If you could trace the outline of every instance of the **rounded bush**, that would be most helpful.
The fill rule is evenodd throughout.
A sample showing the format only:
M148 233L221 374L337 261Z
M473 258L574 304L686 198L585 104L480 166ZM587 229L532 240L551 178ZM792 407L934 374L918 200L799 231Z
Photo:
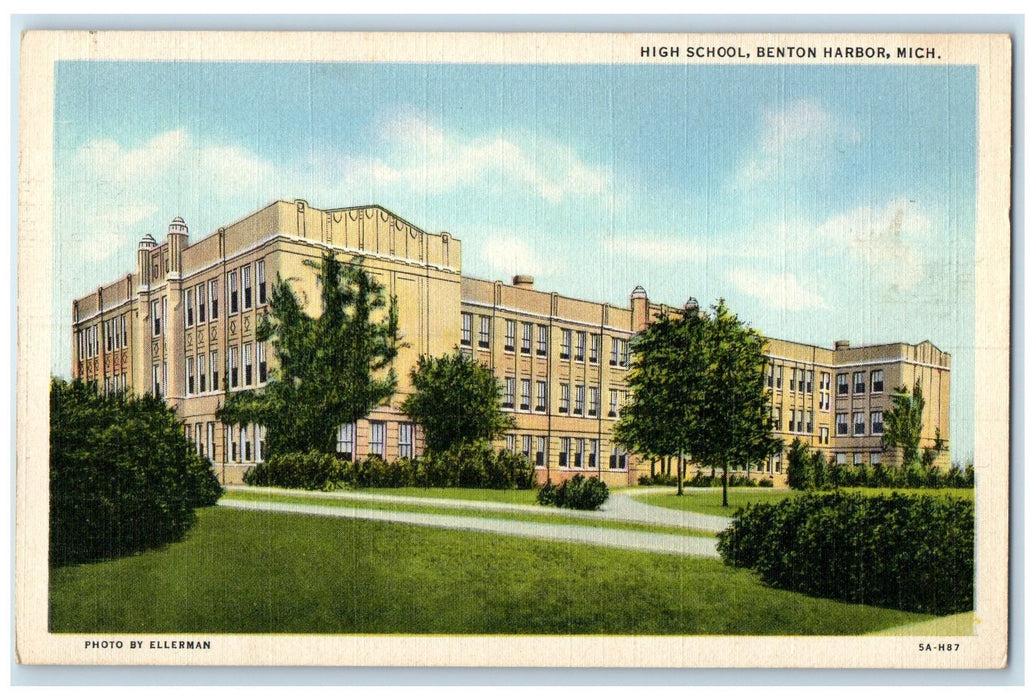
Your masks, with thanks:
M543 505L552 505L565 508L583 510L596 510L609 498L609 491L607 485L596 477L591 477L587 479L581 475L575 475L558 486L548 482L540 489L537 495L537 502Z

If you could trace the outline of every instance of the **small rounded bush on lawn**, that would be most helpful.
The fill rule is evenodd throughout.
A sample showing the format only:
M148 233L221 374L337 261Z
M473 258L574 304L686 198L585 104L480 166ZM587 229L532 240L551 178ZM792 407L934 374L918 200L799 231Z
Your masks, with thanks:
M565 508L583 510L596 510L608 499L609 493L607 485L596 477L591 477L587 479L581 475L575 475L564 482L558 487L549 482L542 487L537 495L537 501L542 505L553 505Z

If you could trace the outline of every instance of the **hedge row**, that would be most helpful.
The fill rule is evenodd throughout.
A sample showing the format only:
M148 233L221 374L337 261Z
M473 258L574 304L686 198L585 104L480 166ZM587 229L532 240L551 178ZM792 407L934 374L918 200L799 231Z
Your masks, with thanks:
M537 502L542 505L552 505L564 508L583 510L596 510L609 498L609 491L607 485L596 477L591 477L587 479L581 475L575 475L557 486L549 481L541 487L537 495Z
M771 504L754 504L739 510L732 525L719 536L718 550L726 564L752 569L770 586L846 602L941 615L971 610L973 606L974 556L974 508L971 500L946 496L892 494L877 496L837 492L824 494L808 494Z
M524 456L502 450L496 453L487 442L466 443L446 451L427 455L414 459L405 459L389 462L375 456L359 461L351 461L320 452L294 453L273 456L249 469L244 476L244 483L255 486L271 486L312 490L332 490L346 488L381 487L458 487L504 489L531 489L535 471Z
M174 412L161 400L150 395L136 396L124 393L107 396L98 393L94 385L79 381L67 382L55 379L51 383L49 492L50 496L50 564L63 565L116 557L156 547L181 539L194 521L194 508L214 504L223 492L208 460L198 456Z
M787 469L788 487L798 490L822 490L844 487L899 488L972 488L974 484L974 469L972 464L968 464L965 469L954 468L944 471L932 466L925 466L919 463L907 464L900 468L893 468L882 465L839 465L832 459L828 459L819 451L810 451L804 442L796 439L788 450Z
M728 487L774 487L772 479L765 477L756 480L744 474L734 473L729 475ZM712 476L703 472L696 472L692 478L684 480L684 486L693 487L722 487L722 475ZM677 480L676 476L668 476L657 472L654 476L641 475L638 480L638 484L642 486L658 485L663 486L677 486Z

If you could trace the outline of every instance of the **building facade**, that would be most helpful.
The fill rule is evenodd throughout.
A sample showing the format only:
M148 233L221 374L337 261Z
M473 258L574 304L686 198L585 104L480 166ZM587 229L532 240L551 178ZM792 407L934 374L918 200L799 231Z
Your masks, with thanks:
M628 394L629 341L657 315L672 309L650 301L641 286L632 291L628 308L577 299L535 289L533 278L517 275L510 285L461 275L461 242L446 233L430 234L379 206L320 210L300 201L278 201L191 244L185 222L174 219L162 244L148 235L139 243L136 271L73 302L72 373L106 391L126 390L158 393L174 406L198 452L212 461L223 483L240 483L246 470L264 457L265 439L262 426L231 427L218 423L214 414L230 392L263 387L276 359L255 334L277 277L288 280L308 313L319 313L318 259L328 250L343 258L362 257L364 268L398 299L399 331L403 341L395 365L400 384L393 399L358 423L339 427L338 451L354 459L374 453L389 460L421 453L421 431L398 408L412 389L408 374L420 355L441 355L459 348L492 369L503 388L504 410L513 414L516 427L498 445L524 454L535 465L540 481L563 479L577 473L599 476L612 485L633 483L652 467L612 442L611 431ZM882 416L894 388L920 380L926 399L924 445L933 442L935 427L948 443L949 356L927 342L915 346L902 343L852 348L840 340L833 349L769 339L767 377L772 392L774 432L787 444L798 437L843 463L894 463L894 455L881 449ZM785 468L782 454L755 468L779 481Z

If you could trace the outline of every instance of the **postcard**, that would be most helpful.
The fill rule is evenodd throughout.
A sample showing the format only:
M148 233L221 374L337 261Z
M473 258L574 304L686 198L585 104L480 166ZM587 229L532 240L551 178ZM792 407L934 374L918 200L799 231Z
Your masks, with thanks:
M1010 370L1011 41L1007 35L130 32L32 31L22 36L19 111L16 648L20 664L135 665L991 669L1007 664Z

